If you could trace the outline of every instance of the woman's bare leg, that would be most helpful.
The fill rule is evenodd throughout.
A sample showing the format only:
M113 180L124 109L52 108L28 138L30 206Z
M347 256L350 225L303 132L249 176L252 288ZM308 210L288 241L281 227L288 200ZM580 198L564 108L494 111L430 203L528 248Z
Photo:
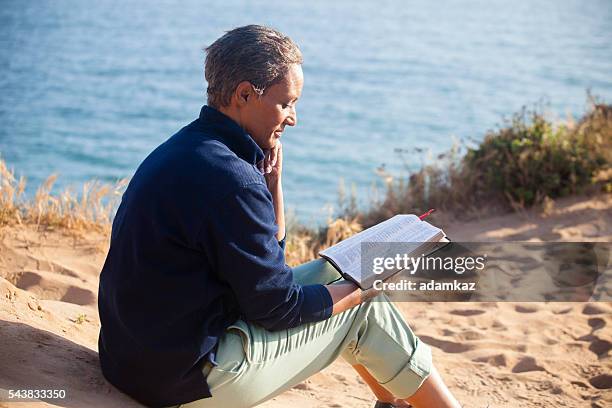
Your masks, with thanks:
M353 367L369 387L375 395L378 401L394 403L395 402L395 398L388 390L383 387L374 379L363 365L354 365Z
M402 401L397 399L374 379L363 365L354 365L353 367L370 388L379 401L392 403L398 407L405 407L412 406L416 408L434 407L447 408L460 408L461 406L444 383L437 370L433 367L429 376L412 396Z
M450 391L445 384L436 368L433 365L431 372L427 379L423 383L414 394L405 400L416 408L432 407L449 408L461 408L460 404Z

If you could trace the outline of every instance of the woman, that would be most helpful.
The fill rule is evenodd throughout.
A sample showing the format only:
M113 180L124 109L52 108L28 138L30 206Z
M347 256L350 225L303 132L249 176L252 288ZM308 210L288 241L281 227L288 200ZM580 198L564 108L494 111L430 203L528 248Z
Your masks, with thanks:
M431 363L431 349L416 337L395 306L382 294L361 290L352 283L337 279L340 275L321 258L291 270L284 262L285 229L282 184L283 154L280 139L286 126L297 125L296 105L303 88L302 55L293 41L274 29L253 25L232 29L206 49L205 75L208 83L208 105L202 108L199 118L175 134L146 158L130 182L114 221L110 250L101 275L99 305L102 325L99 344L102 369L107 379L126 393L150 406L213 407L250 407L266 401L325 368L340 355L354 367L378 398L378 406L459 407Z

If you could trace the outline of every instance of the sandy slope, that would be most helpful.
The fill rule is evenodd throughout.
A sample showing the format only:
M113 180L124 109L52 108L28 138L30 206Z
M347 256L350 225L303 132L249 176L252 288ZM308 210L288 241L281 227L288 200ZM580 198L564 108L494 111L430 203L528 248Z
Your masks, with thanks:
M603 407L612 405L612 361L609 354L612 344L612 303L503 303L400 303L399 307L420 337L433 346L435 362L450 386L466 407ZM40 233L29 227L0 229L0 406L127 407L138 405L105 382L98 368L96 346L99 323L96 310L97 277L105 256L106 238L96 233L79 239L56 232ZM473 240L612 241L612 195L598 198L576 198L560 201L549 215L543 218L532 212L489 218L467 223L459 223L440 219L447 233L456 240ZM269 408L292 407L371 407L374 399L367 388L346 363L338 360L327 369L263 405ZM2 396L3 389L66 389L67 398L48 402L8 403Z

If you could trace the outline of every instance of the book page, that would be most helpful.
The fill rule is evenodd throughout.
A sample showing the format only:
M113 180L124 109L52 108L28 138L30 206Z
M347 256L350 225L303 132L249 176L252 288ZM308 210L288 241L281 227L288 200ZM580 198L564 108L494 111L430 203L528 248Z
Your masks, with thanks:
M359 265L360 246L361 242L392 242L393 237L400 234L403 227L413 223L420 221L415 215L397 215L389 219L350 237L320 252L320 255L332 258L343 272L348 273L345 268L349 269L351 263L355 262Z
M396 237L395 242L424 242L429 241L442 230L424 221L420 221L422 222L411 224L406 228L402 229Z
M353 236L335 245L320 252L319 255L328 258L333 261L341 271L353 277L359 277L361 265L360 258L362 242L403 242L414 243L414 251L420 246L418 243L426 242L443 235L441 230L424 221L422 221L415 215L397 215Z

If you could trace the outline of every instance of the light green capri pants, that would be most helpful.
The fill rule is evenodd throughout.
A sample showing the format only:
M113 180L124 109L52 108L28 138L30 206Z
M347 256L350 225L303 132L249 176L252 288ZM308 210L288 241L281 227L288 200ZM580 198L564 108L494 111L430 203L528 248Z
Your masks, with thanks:
M211 368L210 362L203 367L213 397L180 405L181 408L231 407L236 408L255 406L287 390L327 367L340 355L351 365L362 364L374 378L397 398L407 398L415 392L429 374L432 366L431 349L416 337L398 310L385 295L381 295L323 321L305 324L291 329L276 331L268 331L258 325L239 320L229 327L219 341L216 357L219 366ZM293 269L295 280L302 284L327 284L340 278L339 273L323 259L316 259Z

